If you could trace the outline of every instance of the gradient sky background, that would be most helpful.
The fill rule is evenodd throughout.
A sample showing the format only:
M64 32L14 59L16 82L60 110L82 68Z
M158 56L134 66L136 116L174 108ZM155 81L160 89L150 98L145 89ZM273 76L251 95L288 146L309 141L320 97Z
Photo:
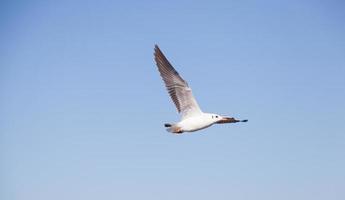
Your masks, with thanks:
M321 1L296 0L282 1L182 1L61 1L2 1L0 16L0 130L1 135L0 198L5 200L118 199L253 199L258 200L345 199L345 3L339 0ZM203 111L250 119L248 123L216 126L191 134L173 135L165 131L162 123L178 121L179 117L163 86L153 59L153 47L157 42L175 67L190 84Z

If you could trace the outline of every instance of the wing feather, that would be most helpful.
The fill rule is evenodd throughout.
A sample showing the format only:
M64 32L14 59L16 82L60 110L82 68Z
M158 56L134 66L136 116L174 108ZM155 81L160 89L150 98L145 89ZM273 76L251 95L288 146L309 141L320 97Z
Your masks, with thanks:
M155 59L158 69L167 89L169 94L175 105L178 111L182 116L182 118L186 118L202 113L202 112L192 93L192 91L188 84L179 74L173 67L164 55L157 45L155 45L155 54L154 52Z

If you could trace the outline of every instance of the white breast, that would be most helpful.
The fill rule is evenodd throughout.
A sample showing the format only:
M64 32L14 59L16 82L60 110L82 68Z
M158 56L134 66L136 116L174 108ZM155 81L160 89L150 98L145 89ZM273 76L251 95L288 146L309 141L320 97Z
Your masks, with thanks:
M177 126L181 127L182 130L186 132L191 132L206 128L212 125L213 123L209 116L202 114L203 115L199 115L185 119L178 123Z

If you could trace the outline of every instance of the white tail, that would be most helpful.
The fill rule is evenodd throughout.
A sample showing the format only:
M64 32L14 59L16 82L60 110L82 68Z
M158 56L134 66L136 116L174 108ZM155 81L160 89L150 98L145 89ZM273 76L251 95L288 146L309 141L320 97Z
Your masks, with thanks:
M165 124L165 127L169 127L166 129L168 132L180 134L184 132L183 131L182 132L181 127L176 126L178 125L172 124Z

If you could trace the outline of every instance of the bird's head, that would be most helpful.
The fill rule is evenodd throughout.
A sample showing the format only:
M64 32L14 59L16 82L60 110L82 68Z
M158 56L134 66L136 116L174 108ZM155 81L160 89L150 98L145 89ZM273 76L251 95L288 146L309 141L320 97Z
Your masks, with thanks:
M210 114L211 120L215 123L219 124L228 123L246 122L249 120L238 120L232 117L229 117L216 114Z
M231 119L231 118L217 114L209 114L209 116L214 123L220 123L218 124L223 123L229 123Z

